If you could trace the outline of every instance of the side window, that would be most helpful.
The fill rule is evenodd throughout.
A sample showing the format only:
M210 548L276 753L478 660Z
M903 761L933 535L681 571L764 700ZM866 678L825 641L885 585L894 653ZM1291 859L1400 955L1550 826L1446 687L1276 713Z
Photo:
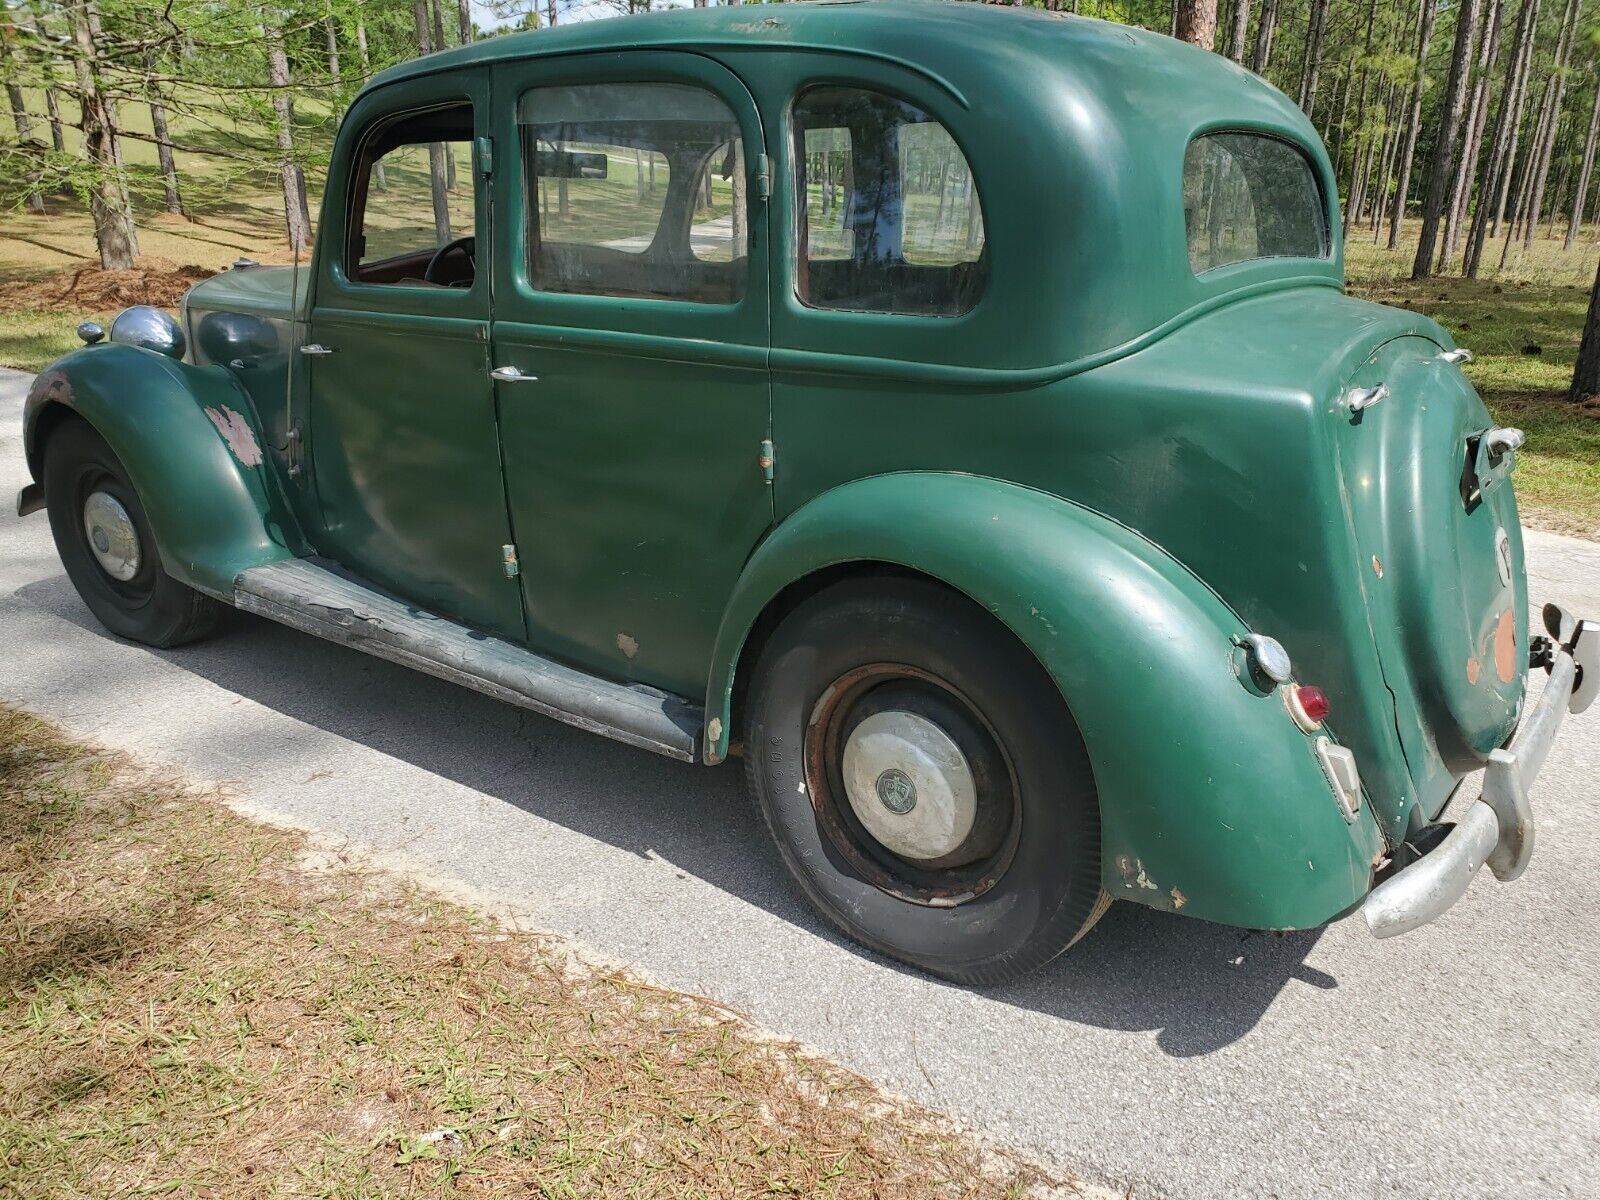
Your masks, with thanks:
M697 87L661 83L611 83L538 88L524 94L519 105L528 211L527 248L529 276L541 291L712 303L736 303L744 293L748 261L747 197L743 150L736 115L715 95Z
M1323 198L1314 170L1303 152L1289 143L1270 136L1238 132L1202 135L1192 141L1186 150L1183 179L1185 212L1191 268L1195 274L1243 261L1277 257L1325 258L1329 253L1328 225Z
M988 270L981 205L970 165L946 128L916 106L883 93L832 85L809 88L797 96L792 109L797 224L798 298L810 307L924 315L959 315L973 307L987 282Z
M478 179L472 160L473 113L470 105L460 103L381 123L362 146L353 199L345 266L348 277L356 282L405 286L470 287L476 276L474 232Z

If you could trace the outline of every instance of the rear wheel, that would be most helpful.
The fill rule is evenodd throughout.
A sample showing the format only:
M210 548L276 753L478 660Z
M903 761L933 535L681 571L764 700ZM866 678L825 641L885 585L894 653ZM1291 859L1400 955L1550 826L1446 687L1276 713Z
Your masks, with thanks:
M101 437L86 423L75 420L55 430L45 449L44 486L52 533L67 575L90 610L107 629L121 637L159 647L171 647L203 636L213 631L224 606L167 575L161 565L145 512L123 466Z
M761 653L749 695L746 764L751 790L799 887L824 916L851 938L883 953L958 982L995 985L1032 970L1062 952L1091 928L1110 901L1100 886L1098 802L1083 740L1052 681L1023 645L989 614L937 584L913 579L874 579L841 583L804 602L777 627Z

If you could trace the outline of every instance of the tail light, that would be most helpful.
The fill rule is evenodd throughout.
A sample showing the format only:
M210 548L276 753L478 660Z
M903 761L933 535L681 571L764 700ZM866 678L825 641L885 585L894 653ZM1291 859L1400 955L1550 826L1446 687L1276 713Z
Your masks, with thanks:
M1327 717L1331 708L1326 694L1318 687L1307 685L1295 685L1284 689L1286 706L1298 726L1307 733L1315 732Z

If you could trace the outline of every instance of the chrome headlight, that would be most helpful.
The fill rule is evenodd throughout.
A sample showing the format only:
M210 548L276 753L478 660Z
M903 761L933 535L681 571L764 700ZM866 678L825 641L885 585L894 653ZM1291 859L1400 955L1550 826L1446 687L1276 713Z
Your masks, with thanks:
M186 338L182 327L176 319L162 309L151 306L141 305L124 309L112 322L109 334L110 342L143 348L181 360L186 350Z

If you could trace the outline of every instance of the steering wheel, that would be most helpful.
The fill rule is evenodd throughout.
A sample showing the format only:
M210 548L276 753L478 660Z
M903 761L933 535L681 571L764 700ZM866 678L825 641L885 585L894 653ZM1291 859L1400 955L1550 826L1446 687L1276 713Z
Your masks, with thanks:
M467 235L440 246L431 258L425 269L423 278L427 283L441 283L437 277L444 259L453 252L460 252L464 254L473 272L473 277L449 282L447 286L464 287L470 286L476 273L475 240L474 235Z

